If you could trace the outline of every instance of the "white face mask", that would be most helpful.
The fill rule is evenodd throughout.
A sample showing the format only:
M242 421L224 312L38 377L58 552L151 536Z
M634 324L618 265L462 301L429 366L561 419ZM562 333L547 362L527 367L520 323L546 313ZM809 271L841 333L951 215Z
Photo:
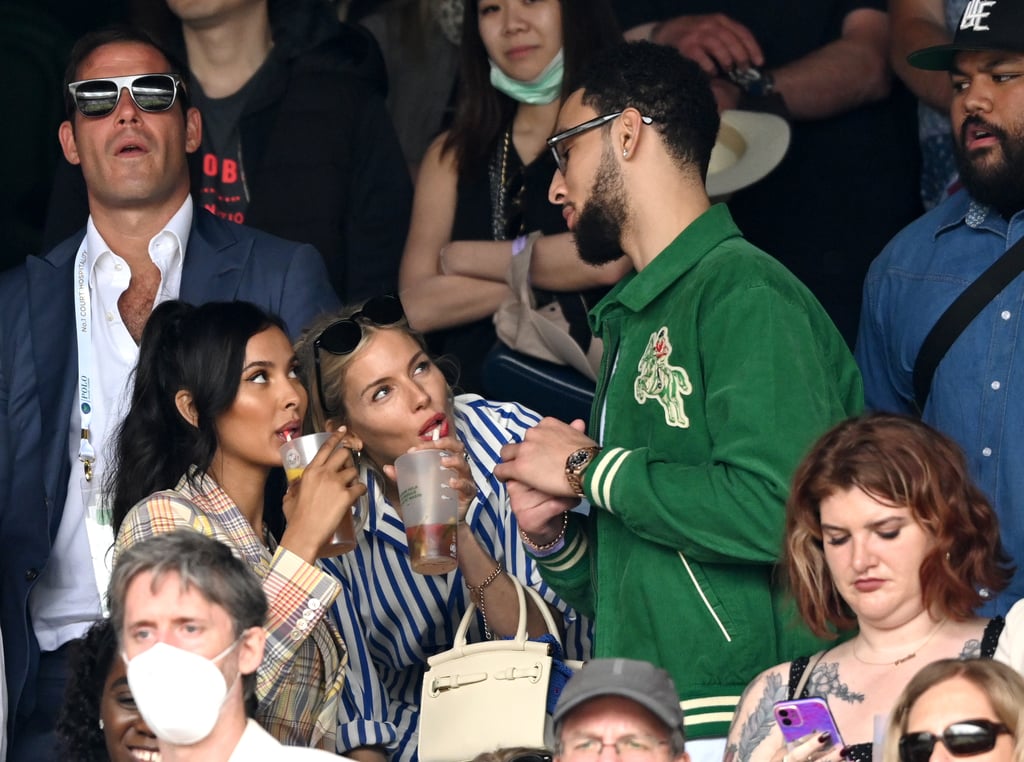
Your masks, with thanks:
M195 744L209 736L216 724L228 691L227 680L215 664L240 643L241 637L212 659L160 642L130 660L122 654L127 666L127 681L140 713L157 738L171 744L183 746Z

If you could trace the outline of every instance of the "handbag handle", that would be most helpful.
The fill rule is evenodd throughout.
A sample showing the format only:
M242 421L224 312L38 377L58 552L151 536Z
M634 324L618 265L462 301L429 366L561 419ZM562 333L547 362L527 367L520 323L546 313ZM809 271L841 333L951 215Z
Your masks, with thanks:
M508 575L514 584L516 590L519 608L519 616L517 628L513 642L519 644L525 644L528 640L526 631L528 610L527 608L525 594L530 594L541 613L550 634L562 645L557 628L546 601L536 590L528 586L524 586L514 575ZM453 647L467 646L466 638L469 626L473 620L477 606L475 602L471 600L455 634ZM501 641L507 646L509 641Z

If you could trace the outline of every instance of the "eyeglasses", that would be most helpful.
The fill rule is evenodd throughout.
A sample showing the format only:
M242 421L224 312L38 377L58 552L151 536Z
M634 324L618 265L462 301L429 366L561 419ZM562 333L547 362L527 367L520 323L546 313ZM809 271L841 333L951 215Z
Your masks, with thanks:
M363 323L371 323L378 326L388 326L396 324L404 320L405 316L400 300L392 296L378 296L370 299L357 311L348 317L334 322L325 328L313 342L313 350L317 391L322 409L326 415L330 410L325 398L321 373L321 349L333 355L339 356L349 354L355 350L362 338Z
M998 735L1010 732L1007 726L982 719L974 719L951 724L939 736L928 732L921 732L905 734L899 739L899 753L901 762L928 762L931 756L936 743L941 742L950 754L957 757L975 755L991 751L995 745Z
M140 110L153 113L167 111L173 106L182 83L178 76L171 74L143 74L99 79L90 79L73 82L68 85L68 89L74 99L78 111L85 117L104 117L113 112L120 98L121 91L126 88L135 104Z
M621 762L646 762L658 747L668 745L668 741L644 734L622 736L611 742L605 742L599 738L590 736L571 739L564 746L563 756L583 761L596 760L600 757L606 747L613 747Z
M567 168L568 156L564 149L558 146L566 140L602 126L620 116L624 111L619 111L599 116L556 134L546 141L554 156L558 169L564 175ZM651 117L640 115L644 124L649 125L655 120Z

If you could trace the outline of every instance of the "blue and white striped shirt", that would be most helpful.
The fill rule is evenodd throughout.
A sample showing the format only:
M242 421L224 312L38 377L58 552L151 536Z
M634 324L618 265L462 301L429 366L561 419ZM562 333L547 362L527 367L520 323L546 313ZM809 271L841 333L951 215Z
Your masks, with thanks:
M459 568L446 575L420 575L411 570L403 521L371 478L367 480L370 513L354 550L338 558L324 559L325 568L342 582L343 589L333 608L349 652L345 689L339 714L338 752L364 745L385 745L391 748L393 762L415 762L420 694L428 657L452 647L455 630L471 599ZM545 585L535 564L522 547L505 486L492 475L503 445L521 440L525 432L539 421L537 415L515 403L493 403L472 394L455 398L455 429L466 450L478 492L465 517L484 548L511 574L536 589L564 615L566 658L583 660L591 655L590 621L577 615ZM467 634L470 641L483 640L480 616Z

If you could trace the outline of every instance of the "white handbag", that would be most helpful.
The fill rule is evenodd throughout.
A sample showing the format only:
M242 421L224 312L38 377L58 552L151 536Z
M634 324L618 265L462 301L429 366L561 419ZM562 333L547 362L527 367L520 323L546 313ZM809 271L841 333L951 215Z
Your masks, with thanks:
M420 706L418 755L420 762L465 762L484 752L510 747L546 748L546 727L549 721L546 705L553 660L547 643L528 640L526 632L527 609L525 595L529 593L541 612L550 633L558 640L558 631L546 601L532 588L524 586L513 576L519 603L518 627L514 638L467 644L466 635L477 606L471 603L464 615L455 635L453 648L428 658L429 670L425 673ZM576 670L581 662L565 662Z

